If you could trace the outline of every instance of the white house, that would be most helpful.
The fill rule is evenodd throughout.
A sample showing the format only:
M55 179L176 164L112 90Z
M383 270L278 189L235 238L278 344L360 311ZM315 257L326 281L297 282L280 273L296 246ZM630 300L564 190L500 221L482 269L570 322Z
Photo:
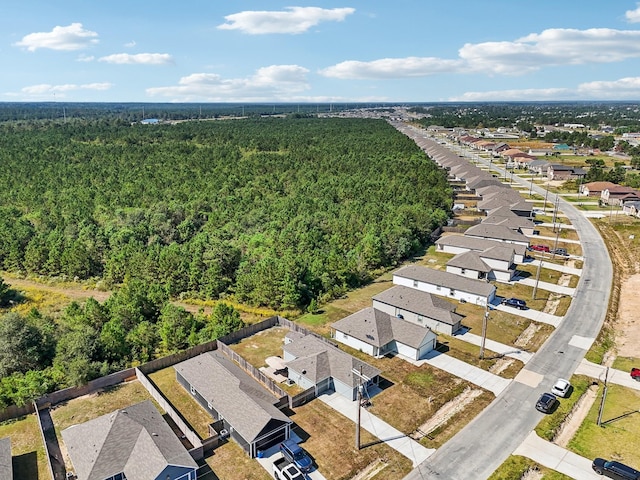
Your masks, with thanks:
M389 353L397 353L405 356L413 360L419 360L436 347L436 334L427 327L421 326L376 309L372 307L368 307L338 321L331 326L334 331L333 335L336 340L375 357L379 357Z
M491 239L505 243L518 244L527 247L531 243L528 237L518 232L514 231L507 226L481 223L482 224L474 225L465 231L465 236L470 236L480 238Z
M486 281L467 278L451 273L416 265L408 265L393 273L393 284L401 285L464 302L485 306L494 300L496 292L496 287Z
M471 251L481 252L496 246L505 246L504 243L494 240L455 234L440 236L436 243L436 248L438 252L454 254L458 254ZM514 263L518 264L523 263L526 256L526 246L515 244L509 244L508 247L513 248L514 254Z

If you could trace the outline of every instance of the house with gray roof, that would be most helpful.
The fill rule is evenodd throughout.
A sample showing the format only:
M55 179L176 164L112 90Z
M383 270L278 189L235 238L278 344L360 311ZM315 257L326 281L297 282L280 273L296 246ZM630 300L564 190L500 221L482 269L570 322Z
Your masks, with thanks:
M448 272L417 265L406 265L393 273L393 284L401 285L459 301L485 306L494 300L496 292L496 287L486 281L468 278Z
M220 352L213 351L199 355L174 366L177 380L211 416L214 420L223 422L223 427L251 458L256 457L258 451L262 451L289 438L292 421L275 406L279 400L231 360Z
M9 480L13 478L12 455L11 448L11 442L10 437L5 437L0 439L0 478Z
M372 305L374 309L386 312L395 317L401 318L422 327L426 327L437 333L441 332L450 335L457 331L461 325L462 316L456 313L456 305L447 300L427 292L403 286L397 285L376 295L372 299Z
M464 234L466 236L495 240L500 242L518 244L527 247L531 243L528 237L518 232L512 230L506 226L500 225L480 223L467 229Z
M468 252L461 253L449 260L446 265L446 271L454 274L463 276L468 278L479 279L483 280L488 279L491 269L480 257L478 252L472 251L466 251Z
M482 279L499 281L505 283L511 281L515 274L514 251L509 244L497 245L481 252L473 251L468 251L457 255L447 262L445 271L470 278L484 280Z
M119 479L142 480L196 480L198 465L184 447L179 439L150 400L147 400L68 428L61 432L65 447L73 464L77 480L114 480Z
M366 388L372 385L377 385L379 381L380 370L352 356L314 334L308 334L304 335L297 332L289 332L285 337L285 343L283 347L284 354L283 358L288 369L288 378L306 390L315 386L316 396L328 390L333 390L352 401L356 400L361 380L354 372L361 372L367 380L361 384Z
M482 223L490 224L503 225L513 230L528 236L534 235L535 225L531 219L524 216L517 215L511 208L510 206L504 205L488 212L486 217L482 221Z
M504 242L488 239L456 234L442 235L436 242L436 250L439 252L454 254L458 254L470 251L482 252L496 246L505 246ZM513 263L519 264L524 262L527 252L527 246L516 244L508 244L508 247L513 249L514 256Z
M351 347L362 351L374 357L379 357L389 354L398 354L403 355L413 360L419 360L436 347L436 334L427 327L416 324L372 307L368 307L344 318L331 325L335 339Z

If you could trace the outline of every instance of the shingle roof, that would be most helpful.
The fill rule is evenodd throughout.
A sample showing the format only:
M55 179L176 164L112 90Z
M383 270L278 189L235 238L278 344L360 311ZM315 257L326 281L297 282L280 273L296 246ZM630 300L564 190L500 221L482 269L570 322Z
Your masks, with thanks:
M353 369L357 371L361 368L364 375L369 378L373 378L381 373L378 369L342 351L312 334L308 334L299 339L284 345L283 350L297 358L292 361L286 363L300 373L304 369L308 370L306 375L320 375L316 381L326 378L324 370L328 364L330 376L351 387L356 387L359 383L358 377L353 375ZM306 377L315 382L316 378Z
M457 324L463 317L455 312L456 307L453 303L429 293L405 286L397 285L374 296L373 300L383 303L420 315L449 324Z
M497 246L501 246L505 245L504 242L476 237L471 237L463 235L454 234L440 237L436 242L437 245L465 248L470 250L481 251ZM516 254L523 255L526 253L526 246L519 244L508 244L509 247L512 247Z
M382 347L394 340L414 348L418 348L423 342L426 336L430 334L430 329L401 319L378 310L372 307L368 307L340 320L331 326L338 331L345 333L366 343L378 347ZM377 334L381 331L390 334L382 339Z
M62 431L62 437L71 458L78 480L101 480L123 472L128 478L142 480L154 480L169 464L197 469L197 465L149 399L148 400L102 416L82 424L72 426Z
M472 251L468 251L459 254L455 256L447 262L446 266L450 266L468 269L480 272L488 273L492 270L479 256L478 252Z
M490 238L500 240L522 242L528 244L529 238L521 233L515 232L508 227L507 226L482 223L471 227L465 231L465 236L474 236L484 238Z
M5 437L0 439L0 478L5 479L13 479L12 455L11 448L11 442L10 437Z
M218 352L207 352L180 363L174 366L175 370L206 400L213 406L244 439L250 442L264 434L265 429L288 423L292 423L290 419L274 406L277 399L239 367L224 355Z
M472 279L444 271L431 269L423 266L415 265L407 265L394 272L394 276L402 277L425 282L430 284L437 285L478 295L489 297L495 290L495 286L485 281Z
M508 244L502 243L501 245L497 245L487 249L479 253L480 258L484 258L493 259L507 261L512 261L514 253L514 244Z

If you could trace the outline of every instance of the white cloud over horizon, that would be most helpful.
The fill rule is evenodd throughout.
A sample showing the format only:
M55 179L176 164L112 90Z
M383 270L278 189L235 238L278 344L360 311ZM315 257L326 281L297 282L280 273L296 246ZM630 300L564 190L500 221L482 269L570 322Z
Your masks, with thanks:
M640 3L637 3L637 8L634 10L629 10L625 12L625 17L629 23L636 23L640 22Z
M309 90L310 86L307 80L308 69L297 65L274 65L258 69L254 75L244 78L225 79L220 75L212 73L195 73L179 79L178 85L166 87L154 87L146 89L147 95L166 97L183 101L205 100L210 101L266 101L274 97L279 98Z
M21 93L31 96L37 97L47 95L64 94L68 92L83 90L105 91L113 87L113 84L106 82L101 83L82 84L80 85L74 84L63 84L59 85L41 84L28 86L21 89Z
M38 32L29 34L23 37L21 41L15 43L14 46L23 47L27 50L32 52L38 49L47 49L63 51L72 51L87 48L99 42L97 33L89 30L86 30L81 23L73 23L67 26L56 26L49 32Z
M286 7L284 11L245 11L225 16L226 23L221 24L217 28L223 30L238 30L244 33L253 35L268 34L301 34L322 22L333 21L341 22L349 15L355 12L355 8L342 8L326 9L318 7L299 7Z

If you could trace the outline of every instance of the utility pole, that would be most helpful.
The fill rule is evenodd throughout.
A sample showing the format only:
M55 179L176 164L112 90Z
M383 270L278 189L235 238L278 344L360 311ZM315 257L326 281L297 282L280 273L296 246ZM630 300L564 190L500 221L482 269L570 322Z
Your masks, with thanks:
M605 373L604 387L598 414L597 425L601 427L601 420L608 388L608 377L609 367L607 367Z
M485 307L485 310L482 327L482 337L480 349L480 353L479 357L480 359L484 359L484 354L486 338L487 330L487 324L489 315L488 306L488 301Z
M535 300L536 296L537 289L539 280L540 272L542 265L542 261L541 259L538 265L536 275L536 279L532 295L532 300Z
M533 178L533 174L530 178L530 188L529 195L531 198L532 194Z
M547 180L545 195L544 204L544 211L546 215L546 207L548 194L549 186L549 180Z
M363 379L369 382L369 378L364 375L362 371L362 364L357 371L355 368L351 370L352 374L356 375L359 379L358 383L357 396L357 409L355 437L355 446L357 450L361 450L360 441L360 433L361 415L362 393L362 384Z
M561 231L561 226L562 226L559 222L558 227L558 229L556 233L556 236L554 245L554 249L552 253L552 259L555 258L555 251L556 253L559 237L559 235Z
M559 195L556 195L555 205L554 206L553 225L553 230L555 233L555 229L557 214L559 199Z

